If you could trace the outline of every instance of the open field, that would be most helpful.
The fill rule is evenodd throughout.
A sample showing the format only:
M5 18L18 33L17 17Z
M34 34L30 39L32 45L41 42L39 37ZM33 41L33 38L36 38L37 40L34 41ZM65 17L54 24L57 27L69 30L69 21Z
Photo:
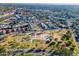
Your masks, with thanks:
M61 54L66 55L77 55L78 51L78 50L72 36L71 35L70 31L68 29L64 29L62 30L50 30L35 32L22 33L10 34L9 34L5 36L4 37L2 41L0 41L1 42L0 45L1 46L0 49L4 49L0 52L2 52L2 56L3 54L6 55L10 55L11 53L17 55L19 54L17 53L19 53L20 56L20 53L18 52L16 51L20 51L18 50L22 49L21 53L22 53L24 54L22 55L27 55L29 52L30 54L29 55L41 55L39 54L43 55L41 54L48 55L63 55ZM37 53L37 51L35 54L33 51L29 51L28 53L26 52L30 49L34 49L34 50L38 49L38 52L39 52L39 48L41 51L44 50L46 51L44 52L43 52ZM56 54L51 53L53 52L54 50ZM4 54L2 51L4 50ZM23 53L23 51L27 51L25 52ZM47 37L49 38L44 38ZM8 53L11 52L10 54Z

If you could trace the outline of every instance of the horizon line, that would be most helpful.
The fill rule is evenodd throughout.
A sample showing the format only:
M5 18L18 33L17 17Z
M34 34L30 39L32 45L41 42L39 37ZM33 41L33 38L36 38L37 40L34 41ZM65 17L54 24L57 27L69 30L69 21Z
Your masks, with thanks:
M34 4L45 5L79 5L79 4L75 3L0 3L1 4Z

